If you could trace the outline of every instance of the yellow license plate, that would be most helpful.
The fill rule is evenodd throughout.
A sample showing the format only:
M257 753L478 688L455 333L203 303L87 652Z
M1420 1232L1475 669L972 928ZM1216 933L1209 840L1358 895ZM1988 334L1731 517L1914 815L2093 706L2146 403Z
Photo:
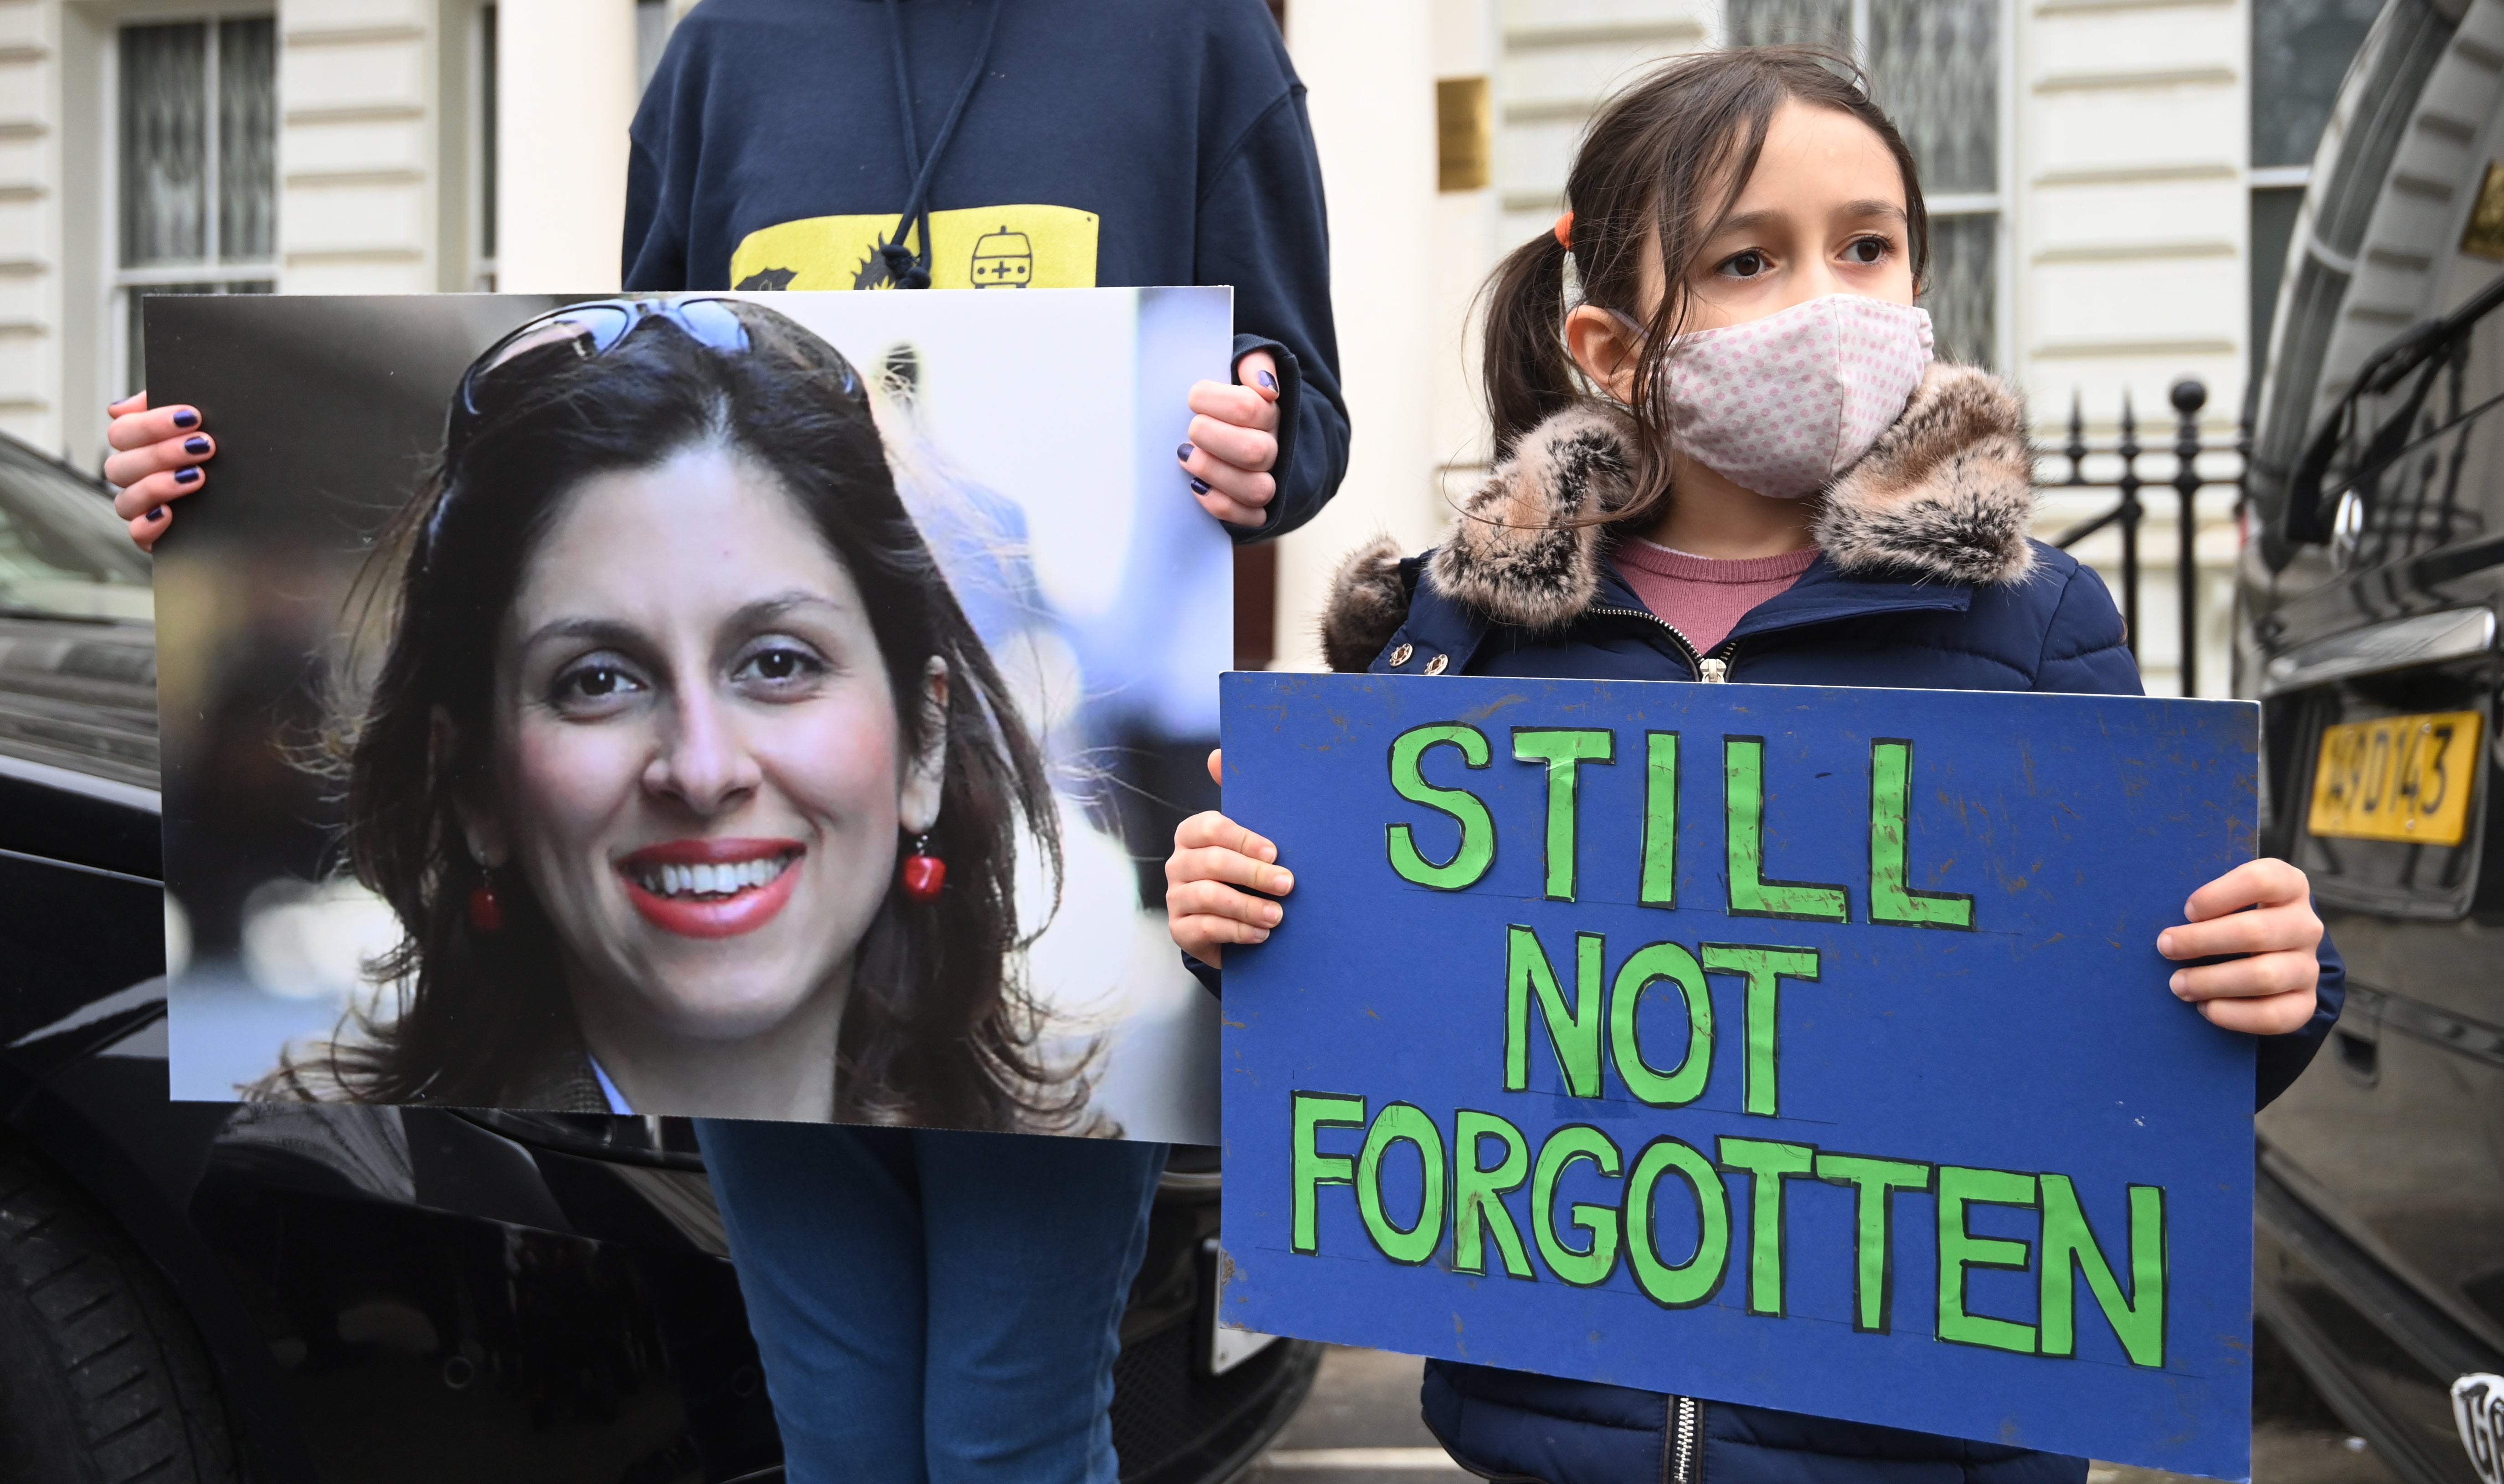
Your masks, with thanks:
M2312 835L2457 846L2464 836L2474 782L2480 771L2481 714L2474 710L2388 717L2327 727L2322 738L2308 823Z

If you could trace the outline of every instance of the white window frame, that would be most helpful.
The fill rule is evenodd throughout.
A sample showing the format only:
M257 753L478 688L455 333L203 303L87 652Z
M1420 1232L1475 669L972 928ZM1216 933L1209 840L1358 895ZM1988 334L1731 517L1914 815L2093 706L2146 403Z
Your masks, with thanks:
M222 50L218 38L221 21L265 19L272 22L275 46L285 46L274 9L236 9L136 11L115 17L106 34L101 61L102 83L101 162L103 169L104 322L111 342L106 360L113 387L133 390L129 350L137 291L171 285L213 283L225 293L233 284L265 282L277 289L281 264L275 229L270 258L224 263L217 259L220 155L217 114ZM197 262L130 268L121 262L122 236L121 171L122 32L130 27L193 23L206 25L209 38L204 94L208 109L204 170L206 257ZM273 226L283 192L273 181Z

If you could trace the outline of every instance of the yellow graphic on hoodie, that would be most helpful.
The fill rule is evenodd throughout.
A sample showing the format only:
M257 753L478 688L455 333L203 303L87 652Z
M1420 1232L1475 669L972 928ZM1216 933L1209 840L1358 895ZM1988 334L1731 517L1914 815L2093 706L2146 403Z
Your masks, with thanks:
M1099 219L1094 214L1061 206L1026 204L937 211L929 214L932 247L929 263L931 287L941 289L1084 288L1096 285ZM730 277L733 288L744 291L885 289L890 287L886 263L879 251L898 220L891 214L819 217L783 223L748 234L732 256ZM906 245L919 251L919 225L905 236Z

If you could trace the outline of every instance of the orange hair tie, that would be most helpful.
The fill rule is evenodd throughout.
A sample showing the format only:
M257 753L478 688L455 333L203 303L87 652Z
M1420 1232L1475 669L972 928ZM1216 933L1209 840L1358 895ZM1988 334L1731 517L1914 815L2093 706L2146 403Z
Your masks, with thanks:
M1572 227L1575 214L1569 209L1558 217L1552 228L1552 233L1559 246L1571 251L1572 246Z

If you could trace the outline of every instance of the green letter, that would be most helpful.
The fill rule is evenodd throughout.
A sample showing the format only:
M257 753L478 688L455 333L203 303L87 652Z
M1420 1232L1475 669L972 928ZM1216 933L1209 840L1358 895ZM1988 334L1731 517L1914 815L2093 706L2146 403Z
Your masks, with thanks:
M1526 1090L1530 1005L1535 998L1572 1096L1600 1097L1600 1035L1603 1006L1603 935L1577 933L1577 990L1575 1007L1568 1010L1556 976L1532 927L1513 923L1508 930L1505 1089L1514 1091Z
M1394 1261L1416 1266L1431 1258L1441 1238L1443 1211L1445 1154L1440 1132L1423 1110L1402 1101L1387 1105L1374 1120L1358 1159L1356 1191L1361 1216L1376 1248ZM1423 1172L1421 1206L1414 1225L1405 1230L1394 1225L1384 1209L1380 1188L1381 1166L1391 1145L1404 1140L1414 1144L1420 1152Z
M1856 1268L1856 1329L1862 1332L1889 1333L1892 1315L1892 1256L1891 1233L1892 1197L1895 1191L1928 1191L1931 1179L1929 1165L1855 1155L1820 1153L1815 1173L1821 1180L1854 1186L1857 1199Z
M1647 737L1647 768L1645 805L1645 831L1641 869L1640 904L1667 909L1675 907L1675 885L1679 734L1675 732L1648 732Z
M1606 729L1513 728L1514 759L1547 762L1548 798L1545 842L1545 894L1549 900L1574 901L1576 890L1577 834L1579 768L1584 762L1614 763L1614 733Z
M1669 1308L1690 1307L1708 1300L1721 1285L1728 1259L1730 1214L1720 1173L1702 1154L1674 1137L1661 1136L1643 1148L1627 1179L1623 1215L1627 1259L1639 1286L1654 1302ZM1685 1179L1697 1203L1699 1236L1695 1251L1686 1263L1674 1265L1662 1261L1655 1243L1652 1215L1657 1180L1672 1170Z
M1492 817L1482 801L1465 790L1442 788L1424 781L1419 766L1425 750L1445 742L1458 748L1468 769L1486 769L1491 755L1487 740L1478 729L1455 722L1412 727L1395 739L1390 749L1391 784L1400 797L1450 815L1460 826L1460 842L1450 859L1439 866L1429 862L1416 849L1408 823L1390 824L1385 831L1391 868L1407 880L1438 890L1458 891L1475 884L1494 863L1495 834Z
M1462 1108L1456 1112L1453 1156L1454 1270L1484 1274L1483 1239L1491 1236L1507 1275L1517 1278L1536 1279L1517 1228L1501 1196L1520 1188L1529 1174L1529 1156L1525 1138L1517 1128L1499 1116ZM1481 1140L1490 1136L1500 1142L1504 1151L1499 1164L1490 1170L1478 1163Z
M1679 944L1659 943L1636 950L1617 973L1610 996L1610 1036L1612 1056L1630 1092L1639 1100L1655 1107L1677 1107L1692 1101L1706 1089L1713 1045L1713 1014L1708 987L1694 957ZM1641 1055L1636 1016L1644 990L1663 979L1674 982L1683 992L1690 1028L1684 1058L1667 1073L1653 1068Z
M1347 1156L1321 1154L1317 1149L1317 1129L1323 1126L1362 1127L1366 1121L1365 1099L1353 1096L1299 1091L1292 1096L1291 1181L1291 1247L1299 1254L1317 1253L1317 1187L1322 1184L1353 1184L1353 1161Z
M2132 1296L2126 1302L2067 1176L2049 1173L2040 1177L2043 1214L2040 1323L2044 1356L2074 1355L2072 1264L2083 1273L2092 1294L2134 1365L2160 1367L2164 1364L2166 1278L2168 1260L2162 1188L2129 1185Z
M1779 1007L1779 977L1816 981L1819 977L1819 955L1816 949L1705 943L1701 946L1703 966L1708 972L1744 974L1747 978L1744 1024L1746 1052L1743 1108L1748 1115L1778 1116Z
M1569 1124L1557 1128L1541 1148L1534 1170L1532 1204L1535 1239L1543 1259L1559 1279L1571 1285L1588 1287L1603 1284L1615 1266L1619 1235L1615 1207L1582 1202L1570 1206L1572 1224L1589 1234L1588 1247L1578 1250L1566 1246L1554 1231L1555 1189L1566 1166L1577 1159L1589 1159L1608 1177L1619 1174L1619 1151L1602 1132L1586 1125Z
M1910 741L1879 738L1871 742L1870 913L1872 922L1973 930L1973 899L1970 895L1913 889L1908 884Z
M2022 1270L2029 1265L2029 1248L2022 1240L1975 1237L1966 1230L1965 1206L1970 1203L2034 1206L2037 1182L2032 1174L1940 1165L1937 1170L1938 1339L2029 1354L2035 1353L2035 1331L2029 1326L1966 1312L1965 1294L1965 1270L1969 1265Z
M1728 910L1731 914L1838 922L1848 921L1848 890L1844 886L1771 880L1764 878L1762 738L1728 736L1724 738L1726 846L1728 880Z
M1784 1278L1784 1181L1813 1171L1816 1151L1811 1146L1722 1136L1718 1141L1718 1156L1722 1164L1749 1172L1752 1178L1749 1310L1752 1314L1781 1316L1786 1313Z

